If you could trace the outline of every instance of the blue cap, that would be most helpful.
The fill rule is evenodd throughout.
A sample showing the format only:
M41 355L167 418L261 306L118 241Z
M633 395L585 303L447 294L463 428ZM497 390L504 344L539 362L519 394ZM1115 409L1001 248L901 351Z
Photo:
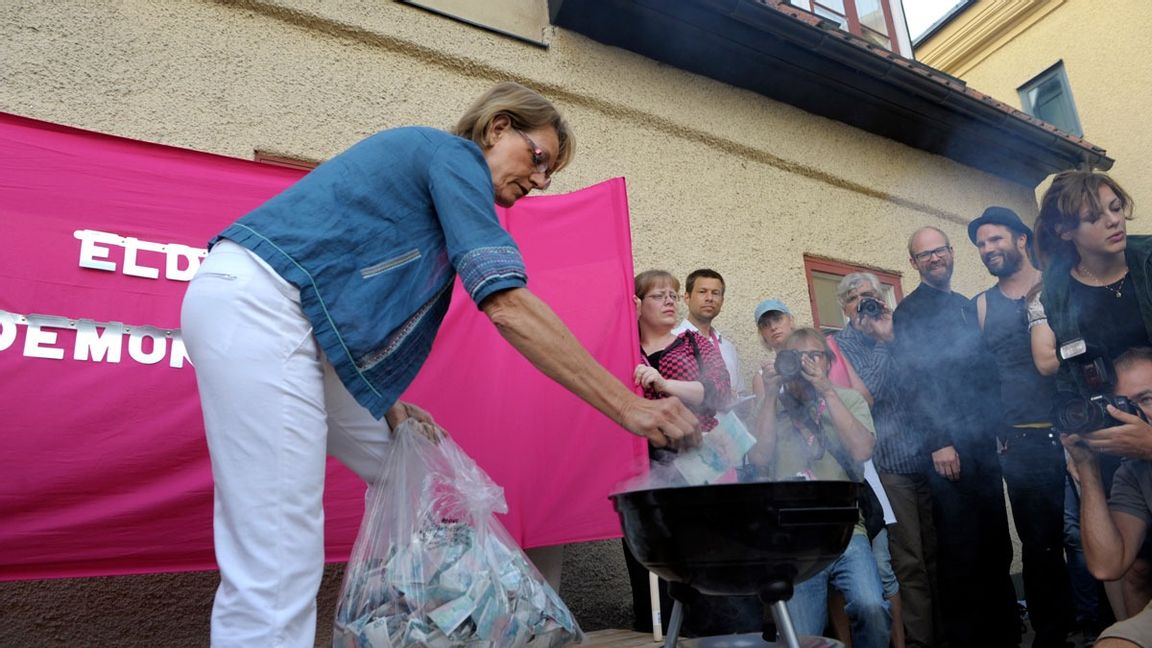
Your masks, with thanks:
M777 299L769 299L763 301L758 304L755 310L755 321L758 325L762 316L769 312L776 311L790 315L791 313L787 306L781 301Z

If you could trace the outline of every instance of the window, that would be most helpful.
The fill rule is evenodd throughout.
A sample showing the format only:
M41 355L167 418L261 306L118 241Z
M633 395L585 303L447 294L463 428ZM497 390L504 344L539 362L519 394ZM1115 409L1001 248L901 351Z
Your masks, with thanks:
M1070 85L1061 60L1018 89L1024 112L1050 123L1068 133L1079 136L1083 134L1073 100Z
M815 326L827 332L839 330L846 324L836 293L838 284L843 277L854 272L871 272L880 280L883 299L893 310L903 297L899 273L854 265L834 260L804 255L805 270L814 322Z
M812 12L839 25L841 29L861 37L880 47L893 51L898 51L893 42L896 32L893 11L889 0L790 0L791 4Z

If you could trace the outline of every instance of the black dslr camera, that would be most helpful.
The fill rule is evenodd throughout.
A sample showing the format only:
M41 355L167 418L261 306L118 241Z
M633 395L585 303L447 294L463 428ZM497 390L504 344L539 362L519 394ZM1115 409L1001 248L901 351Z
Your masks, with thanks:
M775 370L782 380L787 381L793 380L801 376L802 370L802 365L801 361L802 355L800 351L788 349L780 351L776 356L774 363Z
M878 299L870 297L863 297L858 303L857 312L862 316L874 319L879 319L886 311L886 306Z
M1114 368L1107 355L1099 350L1089 347L1081 340L1074 340L1060 348L1059 353L1062 364L1068 365L1080 394L1063 393L1059 396L1052 415L1054 427L1064 433L1084 434L1122 424L1108 413L1107 406L1111 405L1121 411L1135 415L1147 422L1147 418L1137 404L1125 397L1112 394L1115 384Z

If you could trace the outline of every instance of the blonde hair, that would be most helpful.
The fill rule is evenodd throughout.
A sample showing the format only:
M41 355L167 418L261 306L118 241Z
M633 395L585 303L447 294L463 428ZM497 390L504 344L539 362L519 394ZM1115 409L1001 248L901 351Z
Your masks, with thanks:
M647 270L635 276L634 283L635 296L639 299L643 299L646 293L655 286L666 284L671 286L675 292L679 293L680 288L680 284L677 278L668 271L652 269L654 270Z
M567 122L551 102L536 92L520 84L508 81L497 84L476 100L460 119L453 130L454 134L474 142L484 151L491 146L488 141L493 121L502 114L509 119L512 127L525 132L551 126L556 132L559 143L559 149L552 166L553 174L569 164L574 155L575 142Z
M1122 202L1125 220L1132 220L1133 200L1108 174L1092 171L1070 170L1057 175L1041 199L1039 213L1034 224L1035 246L1041 269L1045 270L1058 258L1067 259L1074 264L1081 260L1073 242L1061 239L1061 234L1077 229L1081 222L1080 213L1086 206L1091 214L1098 215L1106 209L1100 202L1098 193L1101 186L1108 186Z

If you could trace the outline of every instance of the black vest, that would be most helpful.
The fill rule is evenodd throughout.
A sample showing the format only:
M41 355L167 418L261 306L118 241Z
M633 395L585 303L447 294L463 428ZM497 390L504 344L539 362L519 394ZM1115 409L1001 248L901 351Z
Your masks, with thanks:
M1009 299L995 286L984 292L986 307L983 331L983 337L999 372L1004 418L1008 425L1049 422L1056 388L1055 378L1042 376L1035 368L1032 355L1024 299L1015 300Z

